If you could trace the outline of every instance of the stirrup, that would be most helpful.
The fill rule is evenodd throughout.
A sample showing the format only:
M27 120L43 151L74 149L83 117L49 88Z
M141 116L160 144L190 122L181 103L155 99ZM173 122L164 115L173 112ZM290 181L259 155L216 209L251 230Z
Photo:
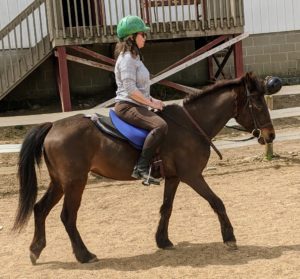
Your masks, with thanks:
M138 179L143 179L143 180L142 184L146 186L150 186L150 184L160 185L160 179L159 179L152 177L151 178L151 174L152 166L149 167L149 169L148 174L141 174L138 169L136 165L131 175L133 178Z
M152 168L152 165L150 165L148 175L146 179L141 183L146 186L150 186L150 184L160 185L160 180L150 176Z

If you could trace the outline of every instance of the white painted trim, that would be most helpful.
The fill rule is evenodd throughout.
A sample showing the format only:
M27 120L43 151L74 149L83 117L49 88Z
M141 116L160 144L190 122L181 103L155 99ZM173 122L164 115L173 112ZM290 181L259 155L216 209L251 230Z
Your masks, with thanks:
M221 139L217 139L214 143L218 149L222 150L224 149L241 147L253 145L257 145L257 139L253 139L248 141L243 141L239 142ZM276 133L276 138L275 143L283 141L298 140L300 139L300 132L298 128L297 130L289 131L279 131L279 133ZM20 152L21 146L21 144L3 144L1 145L0 146L0 153L16 153ZM246 136L237 138L234 138L235 140L239 140L250 137L247 134Z

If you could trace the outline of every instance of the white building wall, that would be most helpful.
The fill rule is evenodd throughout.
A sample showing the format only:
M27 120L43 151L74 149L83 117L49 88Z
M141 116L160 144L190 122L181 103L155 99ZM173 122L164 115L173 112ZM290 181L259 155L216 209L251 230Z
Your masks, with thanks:
M0 0L0 30L4 27L12 20L29 5L35 0Z
M3 43L4 49L13 48L21 48L32 47L36 44L34 43L39 41L48 34L47 27L46 12L46 8L44 4L40 6L40 9L35 9L33 14L28 15L28 20L23 20L20 24L16 26L15 31L11 31L8 36L7 34L1 42L1 48ZM3 28L11 21L31 4L35 0L0 0L0 30ZM22 24L22 30L20 27ZM22 31L22 37L21 34L21 29Z
M255 34L275 32L282 32L287 31L300 30L300 0L244 0L245 26L245 31L251 34Z

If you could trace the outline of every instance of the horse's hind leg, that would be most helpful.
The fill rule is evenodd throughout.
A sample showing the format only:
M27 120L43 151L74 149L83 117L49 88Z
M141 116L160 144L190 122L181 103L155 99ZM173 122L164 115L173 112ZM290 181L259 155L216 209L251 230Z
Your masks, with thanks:
M161 218L159 222L159 223L156 234L156 242L158 247L164 249L170 248L173 247L173 243L169 240L168 233L168 228L170 216L171 216L173 203L177 188L180 181L177 177L173 177L171 178L166 178L165 182L164 195L163 203L160 210Z
M77 229L76 223L77 217L77 213L80 206L82 195L86 182L80 182L69 184L64 186L65 194L63 208L61 214L61 219L70 238L74 254L77 260L82 263L87 263L94 262L98 260L94 254L90 253L83 242L79 233Z
M202 176L198 177L185 179L183 181L189 185L199 194L208 201L210 205L218 216L221 228L222 235L224 243L231 248L236 249L236 240L234 235L233 228L226 212L225 206L222 201L210 188Z
M36 205L35 203L34 210L35 229L34 236L32 242L30 246L30 258L33 264L35 264L46 244L45 227L45 221L47 216L51 210L58 202L61 198L63 194L62 188L58 185L52 181L51 181L48 189L44 195Z

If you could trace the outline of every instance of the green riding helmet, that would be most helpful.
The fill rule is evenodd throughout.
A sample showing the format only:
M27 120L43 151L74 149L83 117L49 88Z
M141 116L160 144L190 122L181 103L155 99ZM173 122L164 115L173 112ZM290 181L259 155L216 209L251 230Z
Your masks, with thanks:
M145 25L145 23L140 17L136 16L129 15L121 19L117 26L117 34L118 38L122 39L128 36L138 32L146 32L150 30L150 28Z

